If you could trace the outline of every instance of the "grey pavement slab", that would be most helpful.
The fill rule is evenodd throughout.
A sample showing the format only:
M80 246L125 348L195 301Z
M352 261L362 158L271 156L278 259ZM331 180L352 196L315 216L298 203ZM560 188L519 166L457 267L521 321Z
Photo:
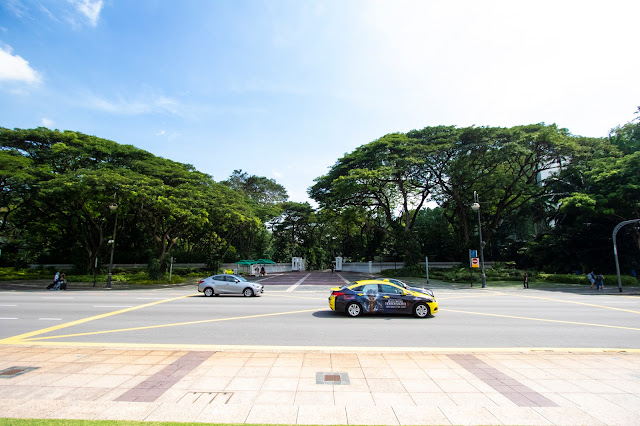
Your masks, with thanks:
M425 424L584 425L640 425L640 352L569 351L411 351L380 353L366 351L288 351L280 350L206 351L175 349L42 346L0 344L0 368L29 367L23 374L3 377L0 371L0 417L150 421L189 421L222 423L408 425Z

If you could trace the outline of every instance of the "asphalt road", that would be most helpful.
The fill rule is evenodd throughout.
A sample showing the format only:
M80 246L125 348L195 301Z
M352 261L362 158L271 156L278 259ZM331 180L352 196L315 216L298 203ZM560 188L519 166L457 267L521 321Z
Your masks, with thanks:
M62 344L66 342L80 344L167 345L266 346L270 347L387 348L640 348L640 297L615 294L579 293L545 290L459 288L455 289L433 286L441 309L436 315L425 319L399 315L352 318L331 311L328 306L329 287L342 284L340 276L314 273L301 282L305 274L287 274L265 280L266 290L262 297L223 296L207 298L198 293L195 286L146 290L76 290L51 292L41 289L26 291L0 291L0 343Z

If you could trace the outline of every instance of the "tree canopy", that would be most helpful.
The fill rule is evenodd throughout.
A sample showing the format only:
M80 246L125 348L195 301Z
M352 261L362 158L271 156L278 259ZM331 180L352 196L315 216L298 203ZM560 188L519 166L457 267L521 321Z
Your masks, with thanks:
M498 261L515 261L519 266L554 272L568 272L595 268L612 270L611 231L620 221L640 217L640 117L612 129L608 138L589 138L572 135L567 129L541 123L508 128L437 126L386 135L360 146L338 159L325 175L317 177L308 194L319 205L289 201L285 188L274 180L237 169L225 181L217 182L192 166L156 156L141 149L73 131L0 128L0 242L3 264L73 262L80 270L107 261L113 232L117 234L116 262L143 263L153 259L164 269L170 256L178 256L182 262L204 262L216 269L221 262L264 257L287 263L292 256L306 257L309 268L324 268L339 255L352 260L401 260L410 265L424 259L466 261L469 249L478 249L478 215L470 208L477 193L486 259ZM619 232L622 264L637 270L640 266L640 227L627 227Z

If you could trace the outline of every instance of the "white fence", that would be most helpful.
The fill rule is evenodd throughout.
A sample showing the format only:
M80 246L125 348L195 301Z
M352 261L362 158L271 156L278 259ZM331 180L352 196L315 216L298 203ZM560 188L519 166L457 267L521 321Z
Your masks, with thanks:
M223 270L232 270L236 273L241 273L249 275L256 275L261 267L265 267L265 273L269 274L286 272L290 272L292 269L291 263L283 263L247 265L239 265L235 263L225 263L221 265Z

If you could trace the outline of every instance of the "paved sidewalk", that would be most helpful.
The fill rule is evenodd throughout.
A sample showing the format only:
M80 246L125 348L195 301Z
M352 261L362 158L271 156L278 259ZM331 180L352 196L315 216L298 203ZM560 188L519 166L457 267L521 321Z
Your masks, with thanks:
M217 351L23 346L0 346L0 417L27 418L98 419L232 423L329 424L383 424L387 425L436 424L573 425L610 424L629 425L640 424L640 353L588 352L577 353L544 351L516 352L360 352Z

